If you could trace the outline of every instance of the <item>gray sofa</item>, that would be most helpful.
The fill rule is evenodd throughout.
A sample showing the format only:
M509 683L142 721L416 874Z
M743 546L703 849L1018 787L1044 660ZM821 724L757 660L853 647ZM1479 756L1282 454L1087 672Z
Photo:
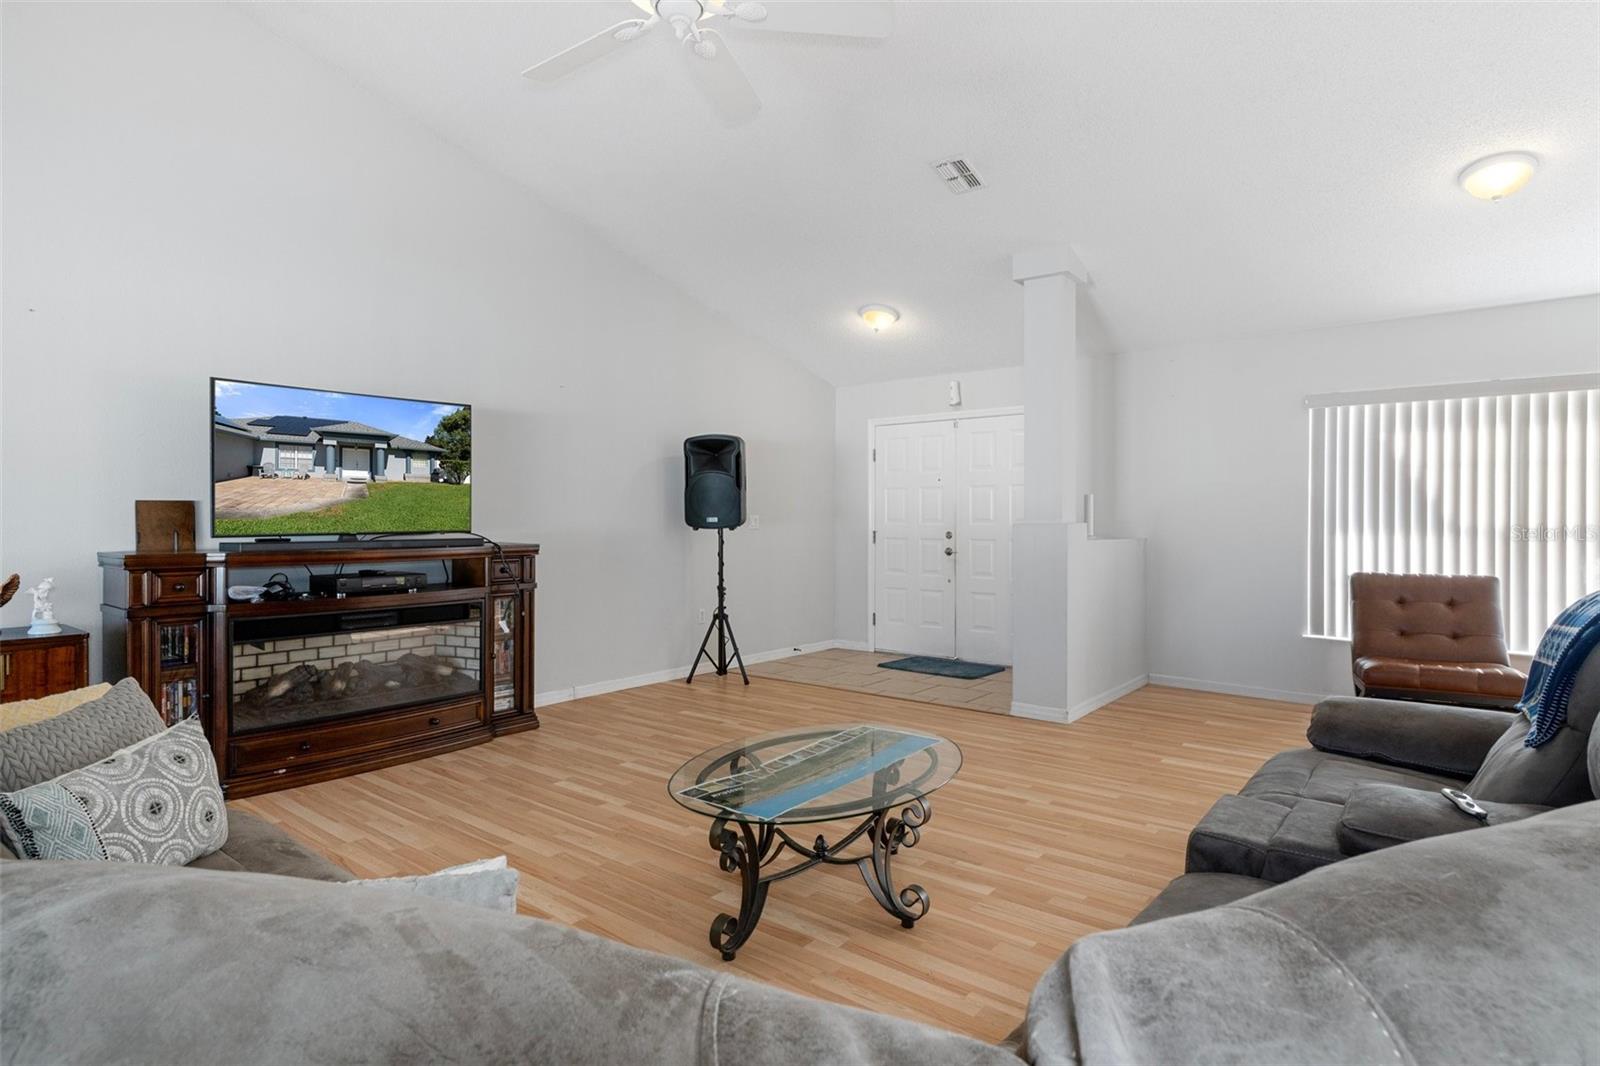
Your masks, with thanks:
M1354 697L1329 698L1316 706L1307 735L1311 747L1284 752L1270 759L1237 794L1220 798L1190 835L1186 860L1188 872L1241 875L1277 884L1352 855L1445 833L1482 828L1482 822L1461 812L1438 791L1444 786L1461 789L1482 803L1493 826L1595 798L1597 785L1586 763L1592 745L1600 740L1593 726L1600 711L1600 653L1591 653L1578 672L1565 724L1556 737L1535 750L1523 745L1530 726L1524 715L1491 710Z
M1180 876L1128 929L1081 938L1040 979L1027 1010L1020 1048L995 1046L903 1020L819 1002L739 978L729 967L704 967L638 950L555 924L425 898L338 885L351 876L258 819L232 810L228 846L186 868L118 863L0 862L0 1062L196 1062L904 1063L1045 1064L1172 1062L1600 1062L1600 892L1600 802L1587 802L1486 829L1379 848L1275 886L1257 877L1207 871ZM1590 745L1588 771L1600 778L1600 741Z
M935 1063L1012 1063L1012 1051L909 1022L805 999L713 969L643 952L562 926L435 901L298 878L110 863L0 862L4 914L2 1062L162 1062ZM1224 904L1198 890L1185 901L1203 909L1080 939L1040 980L1027 1011L1025 1058L1037 1064L1193 1062L1318 1063L1600 1062L1600 892L1600 802L1589 802L1508 825L1382 849Z

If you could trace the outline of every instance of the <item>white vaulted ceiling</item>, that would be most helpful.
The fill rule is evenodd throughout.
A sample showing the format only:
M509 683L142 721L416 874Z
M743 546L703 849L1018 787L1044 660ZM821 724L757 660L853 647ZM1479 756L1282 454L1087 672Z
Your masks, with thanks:
M666 39L641 41L551 87L521 79L521 69L635 12L626 0L578 3L338 3L249 5L248 16L331 62L735 321L837 384L1019 363L1021 306L1007 264L1015 249L1070 241L1092 272L1091 313L1115 350L1560 297L1600 290L1599 24L1595 4L1096 4L901 2L887 42L780 36L730 28L725 36L766 105L754 122L731 130L718 125L680 67L687 59ZM1544 164L1526 191L1497 206L1470 199L1456 184L1457 171L1475 158L1511 148L1535 152ZM991 187L959 197L946 192L928 164L955 152L971 160ZM904 314L896 330L874 337L853 314L864 303L890 303Z

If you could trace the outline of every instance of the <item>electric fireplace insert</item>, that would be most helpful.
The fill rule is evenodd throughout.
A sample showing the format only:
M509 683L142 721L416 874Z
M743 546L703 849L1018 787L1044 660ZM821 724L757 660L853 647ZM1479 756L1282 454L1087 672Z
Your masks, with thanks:
M443 604L390 609L308 614L237 620L232 623L230 653L232 734L237 736L481 694L482 686L484 626L481 606L474 604Z

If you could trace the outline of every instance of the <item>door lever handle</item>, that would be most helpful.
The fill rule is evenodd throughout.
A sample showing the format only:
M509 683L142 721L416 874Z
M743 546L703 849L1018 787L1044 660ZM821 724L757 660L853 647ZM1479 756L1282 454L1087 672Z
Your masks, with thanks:
M955 553L955 548L947 546L944 550L944 554L947 556L953 556Z

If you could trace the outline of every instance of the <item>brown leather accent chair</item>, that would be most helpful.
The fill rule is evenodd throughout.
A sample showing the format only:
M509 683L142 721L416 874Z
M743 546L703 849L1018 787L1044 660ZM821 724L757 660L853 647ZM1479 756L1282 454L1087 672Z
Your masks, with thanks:
M1514 705L1522 694L1527 677L1509 664L1500 609L1499 581L1497 577L1359 573L1351 575L1352 623L1352 663L1355 691L1358 696L1443 702L1505 708Z

